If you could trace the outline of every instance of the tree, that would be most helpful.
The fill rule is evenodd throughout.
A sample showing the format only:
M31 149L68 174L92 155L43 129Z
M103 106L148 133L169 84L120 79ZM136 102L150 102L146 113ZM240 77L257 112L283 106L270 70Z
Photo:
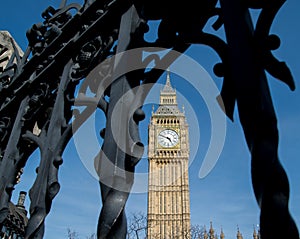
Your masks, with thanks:
M130 239L143 239L147 238L147 217L144 213L140 212L136 213L132 213L128 220L128 227L127 238Z
M190 239L204 239L205 230L204 226L200 226L199 224L194 224L196 225L191 225L190 234Z
M141 212L137 212L139 213L131 213L131 214L128 218L128 226L127 239L146 239L147 237L148 222L147 221L147 215ZM185 233L184 238L185 239L204 239L205 230L204 226L201 226L197 224L193 225L191 225L191 227L190 231ZM176 236L172 235L172 237L167 235L165 235L165 239L176 239ZM161 238L161 236L157 234L157 238Z
M71 230L69 227L67 230L67 238L70 239L80 239L78 234L75 230ZM87 239L96 239L96 235L97 234L93 233L91 235L84 237Z
M97 239L96 236L96 234L94 233L86 237L86 239Z
M72 230L69 228L67 230L67 238L70 239L80 239L78 237L78 233L76 231Z

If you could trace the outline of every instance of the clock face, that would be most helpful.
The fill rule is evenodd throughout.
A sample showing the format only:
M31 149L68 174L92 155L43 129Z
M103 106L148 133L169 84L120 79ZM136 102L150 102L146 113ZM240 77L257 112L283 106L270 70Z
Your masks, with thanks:
M173 130L169 129L167 129L160 131L160 133L158 135L158 142L161 146L166 147L172 147L176 145L179 141L179 136L177 132Z

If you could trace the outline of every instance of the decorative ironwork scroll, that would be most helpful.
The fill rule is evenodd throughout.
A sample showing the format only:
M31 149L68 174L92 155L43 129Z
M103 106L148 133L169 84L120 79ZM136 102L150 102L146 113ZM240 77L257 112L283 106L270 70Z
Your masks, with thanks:
M199 2L188 0L183 3L174 1L86 0L82 6L76 3L67 4L67 0L62 0L59 8L48 7L42 14L43 22L35 24L27 31L28 47L23 56L18 55L17 48L11 58L1 57L7 49L0 44L0 63L7 61L7 66L0 68L0 225L8 215L8 204L21 171L34 150L40 149L40 163L35 181L30 191L30 216L25 238L43 238L45 226L44 221L51 208L52 201L59 191L58 172L64 149L74 133L96 109L102 110L106 117L106 128L101 131L101 135L104 139L102 147L96 159L96 167L99 177L103 207L99 217L97 238L126 238L126 218L124 209L134 180L134 169L143 154L144 147L139 138L139 123L145 116L142 108L145 98L150 90L149 83L155 84L162 73L176 58L193 44L206 44L217 52L222 61L214 66L215 75L223 78L223 85L220 96L224 104L225 113L232 120L236 101L241 122L252 159L252 181L256 198L261 210L260 223L262 239L273 238L299 239L298 230L289 212L288 206L289 194L289 185L286 174L278 158L278 137L277 120L273 107L265 72L269 73L289 86L292 91L295 87L293 78L286 64L273 57L272 51L279 47L279 37L270 34L270 28L277 12L283 4L284 0L266 1L256 1L220 0L220 8L215 0L207 0ZM160 20L157 41L150 43L143 38L148 29L147 20ZM203 30L210 18L218 16L212 28L216 30L223 26L226 33L226 40ZM249 12L251 8L262 9L255 27ZM156 57L161 48L173 49L162 58ZM156 66L147 72L147 66L152 60ZM148 51L148 57L143 57L143 51ZM137 68L129 68L135 64L142 66ZM277 228L275 235L273 228Z

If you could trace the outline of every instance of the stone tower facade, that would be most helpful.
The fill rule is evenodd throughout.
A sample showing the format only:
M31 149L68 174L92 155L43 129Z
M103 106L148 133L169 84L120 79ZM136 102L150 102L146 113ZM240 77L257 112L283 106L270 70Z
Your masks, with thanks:
M170 80L170 73L168 70L166 83L160 94L160 103L158 109L152 113L151 121L149 127L149 146L148 150L149 170L148 214L148 239L182 239L189 238L190 228L190 209L189 186L188 171L189 149L189 140L188 127L184 112L179 110L177 103L177 97L176 92L171 85Z

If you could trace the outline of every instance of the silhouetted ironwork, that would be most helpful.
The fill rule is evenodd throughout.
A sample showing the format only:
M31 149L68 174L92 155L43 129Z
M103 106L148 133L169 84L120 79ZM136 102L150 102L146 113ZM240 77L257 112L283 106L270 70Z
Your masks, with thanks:
M222 61L214 66L214 71L217 76L224 78L221 96L227 116L232 120L235 102L237 102L239 115L247 143L252 156L252 179L255 195L261 210L260 225L262 239L271 238L299 239L298 230L288 210L289 186L287 176L278 159L278 136L277 121L268 87L265 71L288 85L292 91L295 87L293 78L287 66L272 55L272 51L278 48L280 44L279 36L269 34L271 25L284 0L264 1L256 1L220 0L220 8L215 0L177 2L166 0L162 1L154 0L135 1L125 0L86 0L82 6L76 3L67 4L66 0L62 0L59 8L49 7L42 13L43 22L35 24L27 31L28 47L23 56L19 55L16 48L11 58L1 57L7 49L0 44L0 63L7 61L6 66L0 69L0 224L3 223L9 212L9 204L14 187L28 159L35 149L40 149L40 164L36 171L37 175L29 194L31 200L29 221L27 226L25 238L42 238L44 233L44 221L51 208L51 204L59 189L58 174L59 166L63 163L62 156L64 149L74 133L97 108L102 110L106 117L106 128L101 131L101 135L104 139L101 151L96 159L96 169L99 175L103 207L99 216L98 231L98 238L126 238L126 218L124 210L134 179L134 169L143 154L144 147L139 138L139 122L145 118L142 108L144 100L151 88L148 83L155 83L166 68L192 44L204 44L214 49ZM151 43L144 40L144 33L148 31L147 20L160 20L157 40ZM226 40L202 30L210 18L215 16L219 17L211 26L216 30L224 26L226 34ZM138 51L133 55L122 55L122 52L149 46L148 58L142 56L143 51ZM257 24L253 26L249 12L250 8L261 9ZM172 50L162 58L156 57L161 47ZM145 70L151 60L155 65L152 70ZM128 62L139 67L133 69Z

